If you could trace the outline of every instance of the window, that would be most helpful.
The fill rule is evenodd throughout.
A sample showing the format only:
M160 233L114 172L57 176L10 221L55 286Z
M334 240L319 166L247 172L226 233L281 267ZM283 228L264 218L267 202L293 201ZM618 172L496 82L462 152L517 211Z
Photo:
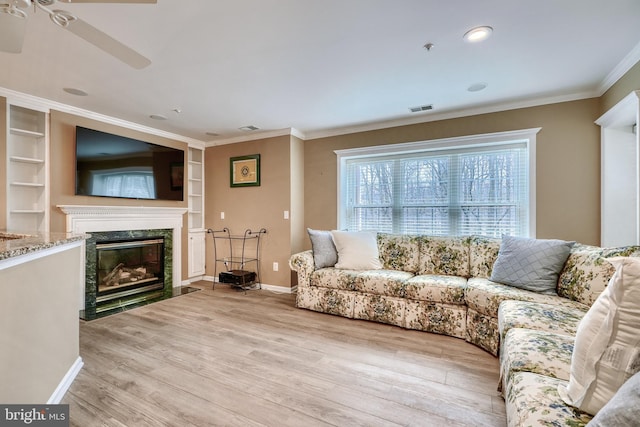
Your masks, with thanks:
M372 230L392 233L442 235L462 235L475 234L498 237L504 234L519 236L534 236L534 180L529 173L534 170L535 135L539 129L532 130L358 149L337 151L339 176L339 228L353 230Z

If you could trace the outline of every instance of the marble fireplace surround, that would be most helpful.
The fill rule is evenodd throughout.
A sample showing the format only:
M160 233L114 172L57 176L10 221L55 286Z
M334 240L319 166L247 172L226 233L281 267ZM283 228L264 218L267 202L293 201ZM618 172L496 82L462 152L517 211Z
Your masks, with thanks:
M172 229L173 233L172 272L172 287L181 287L181 264L182 250L181 246L182 238L183 215L187 212L187 208L151 207L125 206L64 205L57 205L59 209L66 214L66 232L71 233L84 233L135 230L166 229ZM85 310L85 290L83 285L79 292L79 310ZM85 284L84 268L81 283Z

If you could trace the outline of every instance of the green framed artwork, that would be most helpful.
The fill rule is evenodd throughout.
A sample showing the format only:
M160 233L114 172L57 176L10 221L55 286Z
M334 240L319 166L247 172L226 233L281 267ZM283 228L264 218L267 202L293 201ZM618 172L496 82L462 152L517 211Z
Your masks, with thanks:
M237 187L260 186L260 155L258 154L245 156L235 157L230 157L230 187Z

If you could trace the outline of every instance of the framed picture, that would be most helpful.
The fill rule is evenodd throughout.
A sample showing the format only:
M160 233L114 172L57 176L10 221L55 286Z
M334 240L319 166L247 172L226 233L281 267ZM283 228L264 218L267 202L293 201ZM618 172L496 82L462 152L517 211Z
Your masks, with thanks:
M182 163L172 163L170 166L170 178L171 190L174 191L179 190L183 188L184 164Z
M258 154L245 156L235 157L230 158L230 187L260 186L260 155Z

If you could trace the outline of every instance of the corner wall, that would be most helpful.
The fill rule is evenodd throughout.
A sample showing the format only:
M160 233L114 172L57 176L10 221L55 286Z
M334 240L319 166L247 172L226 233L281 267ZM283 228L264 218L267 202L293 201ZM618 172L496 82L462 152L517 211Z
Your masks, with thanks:
M262 283L287 288L291 288L291 276L288 262L293 246L298 247L299 232L295 228L301 228L304 213L302 203L292 203L292 192L301 191L302 185L296 175L300 175L300 166L296 166L296 158L301 158L301 141L292 140L290 135L205 148L205 227L217 230L227 227L233 235L242 234L246 229L257 230L264 228L268 231L261 238L261 255L260 270ZM230 187L230 157L260 154L261 172L260 186L250 187ZM207 234L207 249L206 272L208 276L215 276L213 241L211 235ZM216 269L218 273L225 267L219 262ZM279 263L278 271L273 270L273 262ZM284 218L284 211L289 211L289 219ZM220 212L225 212L225 219L220 218ZM249 246L247 252L253 249ZM247 269L253 269L249 264Z

